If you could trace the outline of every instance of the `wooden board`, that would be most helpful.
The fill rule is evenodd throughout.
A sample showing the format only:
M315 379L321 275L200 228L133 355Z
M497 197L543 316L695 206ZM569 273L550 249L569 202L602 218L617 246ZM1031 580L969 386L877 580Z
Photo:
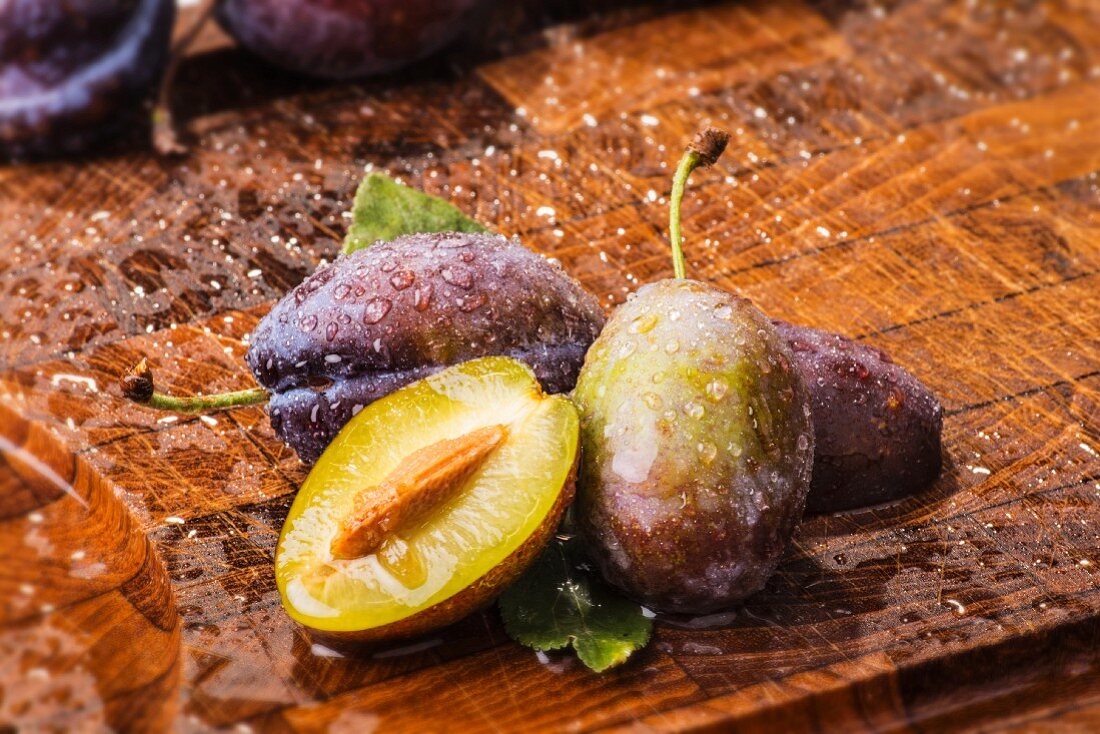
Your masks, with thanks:
M899 1L883 4L751 0L714 4L557 3L502 6L476 43L390 79L328 86L280 76L211 35L183 68L177 105L195 148L183 161L159 161L134 141L94 159L0 168L0 559L0 730L25 723L58 730L94 728L271 731L728 730L1096 730L1100 710L1100 5L1091 0L1015 4ZM945 405L946 472L933 489L893 506L806 520L770 585L718 628L694 631L659 622L652 645L621 670L594 676L565 655L542 661L506 639L494 610L416 642L352 658L331 656L284 616L273 584L272 557L279 528L304 470L273 436L261 409L174 421L123 402L114 381L141 353L151 356L163 387L182 393L251 385L242 357L251 328L281 294L338 251L352 194L366 165L388 170L556 258L611 307L641 283L670 275L664 231L671 164L692 132L709 121L735 133L720 165L698 174L684 206L692 273L749 297L774 316L844 332L888 350L938 392Z

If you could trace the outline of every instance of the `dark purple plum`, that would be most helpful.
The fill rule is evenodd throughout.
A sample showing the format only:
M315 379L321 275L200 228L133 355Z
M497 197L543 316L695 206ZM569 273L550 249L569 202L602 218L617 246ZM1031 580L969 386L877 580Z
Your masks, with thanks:
M486 0L219 0L216 13L219 23L245 47L271 63L302 74L327 78L349 78L388 72L430 55L457 37L475 9L486 4Z
M162 74L168 58L171 31L176 12L174 0L9 0L0 3L0 156L8 158L32 155L53 155L76 151L121 130L129 119L135 119L141 103Z
M413 381L460 362L486 355L507 355L528 363L547 392L566 392L573 388L587 349L603 327L604 316L596 299L556 266L512 240L489 234L442 233L409 235L355 252L316 272L285 296L255 328L246 360L258 382L272 394L268 408L274 430L307 463L313 463L346 422L365 405Z
M811 487L807 500L807 512L823 513L888 502L923 488L936 479L941 469L942 408L932 391L882 351L830 332L774 321L776 329L789 345L796 365L809 389L815 438L814 462Z

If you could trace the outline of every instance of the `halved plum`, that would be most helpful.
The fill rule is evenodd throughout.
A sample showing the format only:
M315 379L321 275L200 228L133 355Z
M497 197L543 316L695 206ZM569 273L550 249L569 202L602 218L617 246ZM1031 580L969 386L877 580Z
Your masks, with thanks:
M578 413L566 397L545 395L530 368L515 359L493 356L462 363L415 382L367 406L348 423L328 447L303 483L284 525L275 560L277 584L289 616L323 636L358 641L381 640L415 635L454 622L488 603L529 565L548 542L574 492L579 434Z

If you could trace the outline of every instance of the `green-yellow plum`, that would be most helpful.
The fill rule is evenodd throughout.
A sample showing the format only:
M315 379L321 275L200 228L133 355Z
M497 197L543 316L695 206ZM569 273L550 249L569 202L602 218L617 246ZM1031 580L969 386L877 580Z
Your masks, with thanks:
M814 434L808 390L789 348L770 321L749 302L702 282L687 279L680 234L680 206L688 177L695 168L714 164L728 142L729 134L710 127L696 137L677 166L670 201L670 236L675 277L642 287L615 312L587 354L573 395L581 417L582 468L578 485L577 523L590 554L608 580L652 609L681 613L705 613L730 606L761 588L775 568L804 510L813 464Z
M582 417L582 466L578 491L578 525L592 557L610 581L650 608L669 612L703 613L727 607L760 589L775 568L804 509L813 460L813 434L807 390L789 350L768 319L747 301L700 282L680 278L644 286L613 315L587 356L573 397Z

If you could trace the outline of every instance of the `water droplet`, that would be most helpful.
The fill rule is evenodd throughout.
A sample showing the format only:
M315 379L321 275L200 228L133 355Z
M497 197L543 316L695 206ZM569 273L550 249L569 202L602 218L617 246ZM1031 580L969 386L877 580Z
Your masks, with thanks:
M701 419L705 414L705 408L702 404L694 402L689 402L684 407L684 412L691 417L697 419Z
M417 310L422 312L428 309L432 296L433 290L433 286L429 281L418 285L414 293L414 306Z
M699 443L697 447L700 455L700 458L705 465L708 465L712 463L716 457L717 453L717 447L714 443L707 441Z
M334 340L339 330L339 325L334 322L330 322L326 328L326 339L330 342Z
M482 292L478 292L470 296L459 300L458 304L461 311L466 312L472 312L486 303L488 299L486 295Z
M365 324L375 324L382 320L390 310L392 306L392 302L388 299L381 297L374 297L366 305L364 309L363 320Z
M443 279L448 283L466 289L472 288L473 283L473 275L470 270L463 267L445 267L441 272Z
M904 403L904 394L895 388L891 388L890 392L886 400L886 406L889 410L894 411L898 410Z
M398 291L404 290L410 286L415 282L415 274L407 270L402 270L393 274L390 279L390 283L393 288Z
M337 300L342 300L348 296L351 292L351 286L347 284L339 284L334 290L334 298Z
M300 327L302 331L311 332L318 326L318 318L315 314L311 314L300 320Z
M674 354L679 350L680 346L678 340L671 340L665 345L665 349L666 353L670 354Z
M724 320L731 320L733 315L733 310L731 306L727 304L722 304L714 308L714 315L718 318Z
M651 313L636 317L630 324L629 331L637 334L646 333L653 329L659 320L656 314Z
M645 403L650 409L657 410L661 408L663 401L658 394L651 392L647 392L642 396Z
M801 451L805 451L809 446L809 437L805 434L800 434L797 440L797 448Z
M376 556L380 565L407 588L411 589L420 587L428 578L428 569L420 552L399 537L393 536L385 541Z
M961 615L965 615L967 611L966 607L962 603L955 599L946 599L945 602L948 605L952 606L955 610L957 614Z
M721 401L729 391L729 385L723 378L715 378L706 385L706 392L708 396L712 401L717 402Z

